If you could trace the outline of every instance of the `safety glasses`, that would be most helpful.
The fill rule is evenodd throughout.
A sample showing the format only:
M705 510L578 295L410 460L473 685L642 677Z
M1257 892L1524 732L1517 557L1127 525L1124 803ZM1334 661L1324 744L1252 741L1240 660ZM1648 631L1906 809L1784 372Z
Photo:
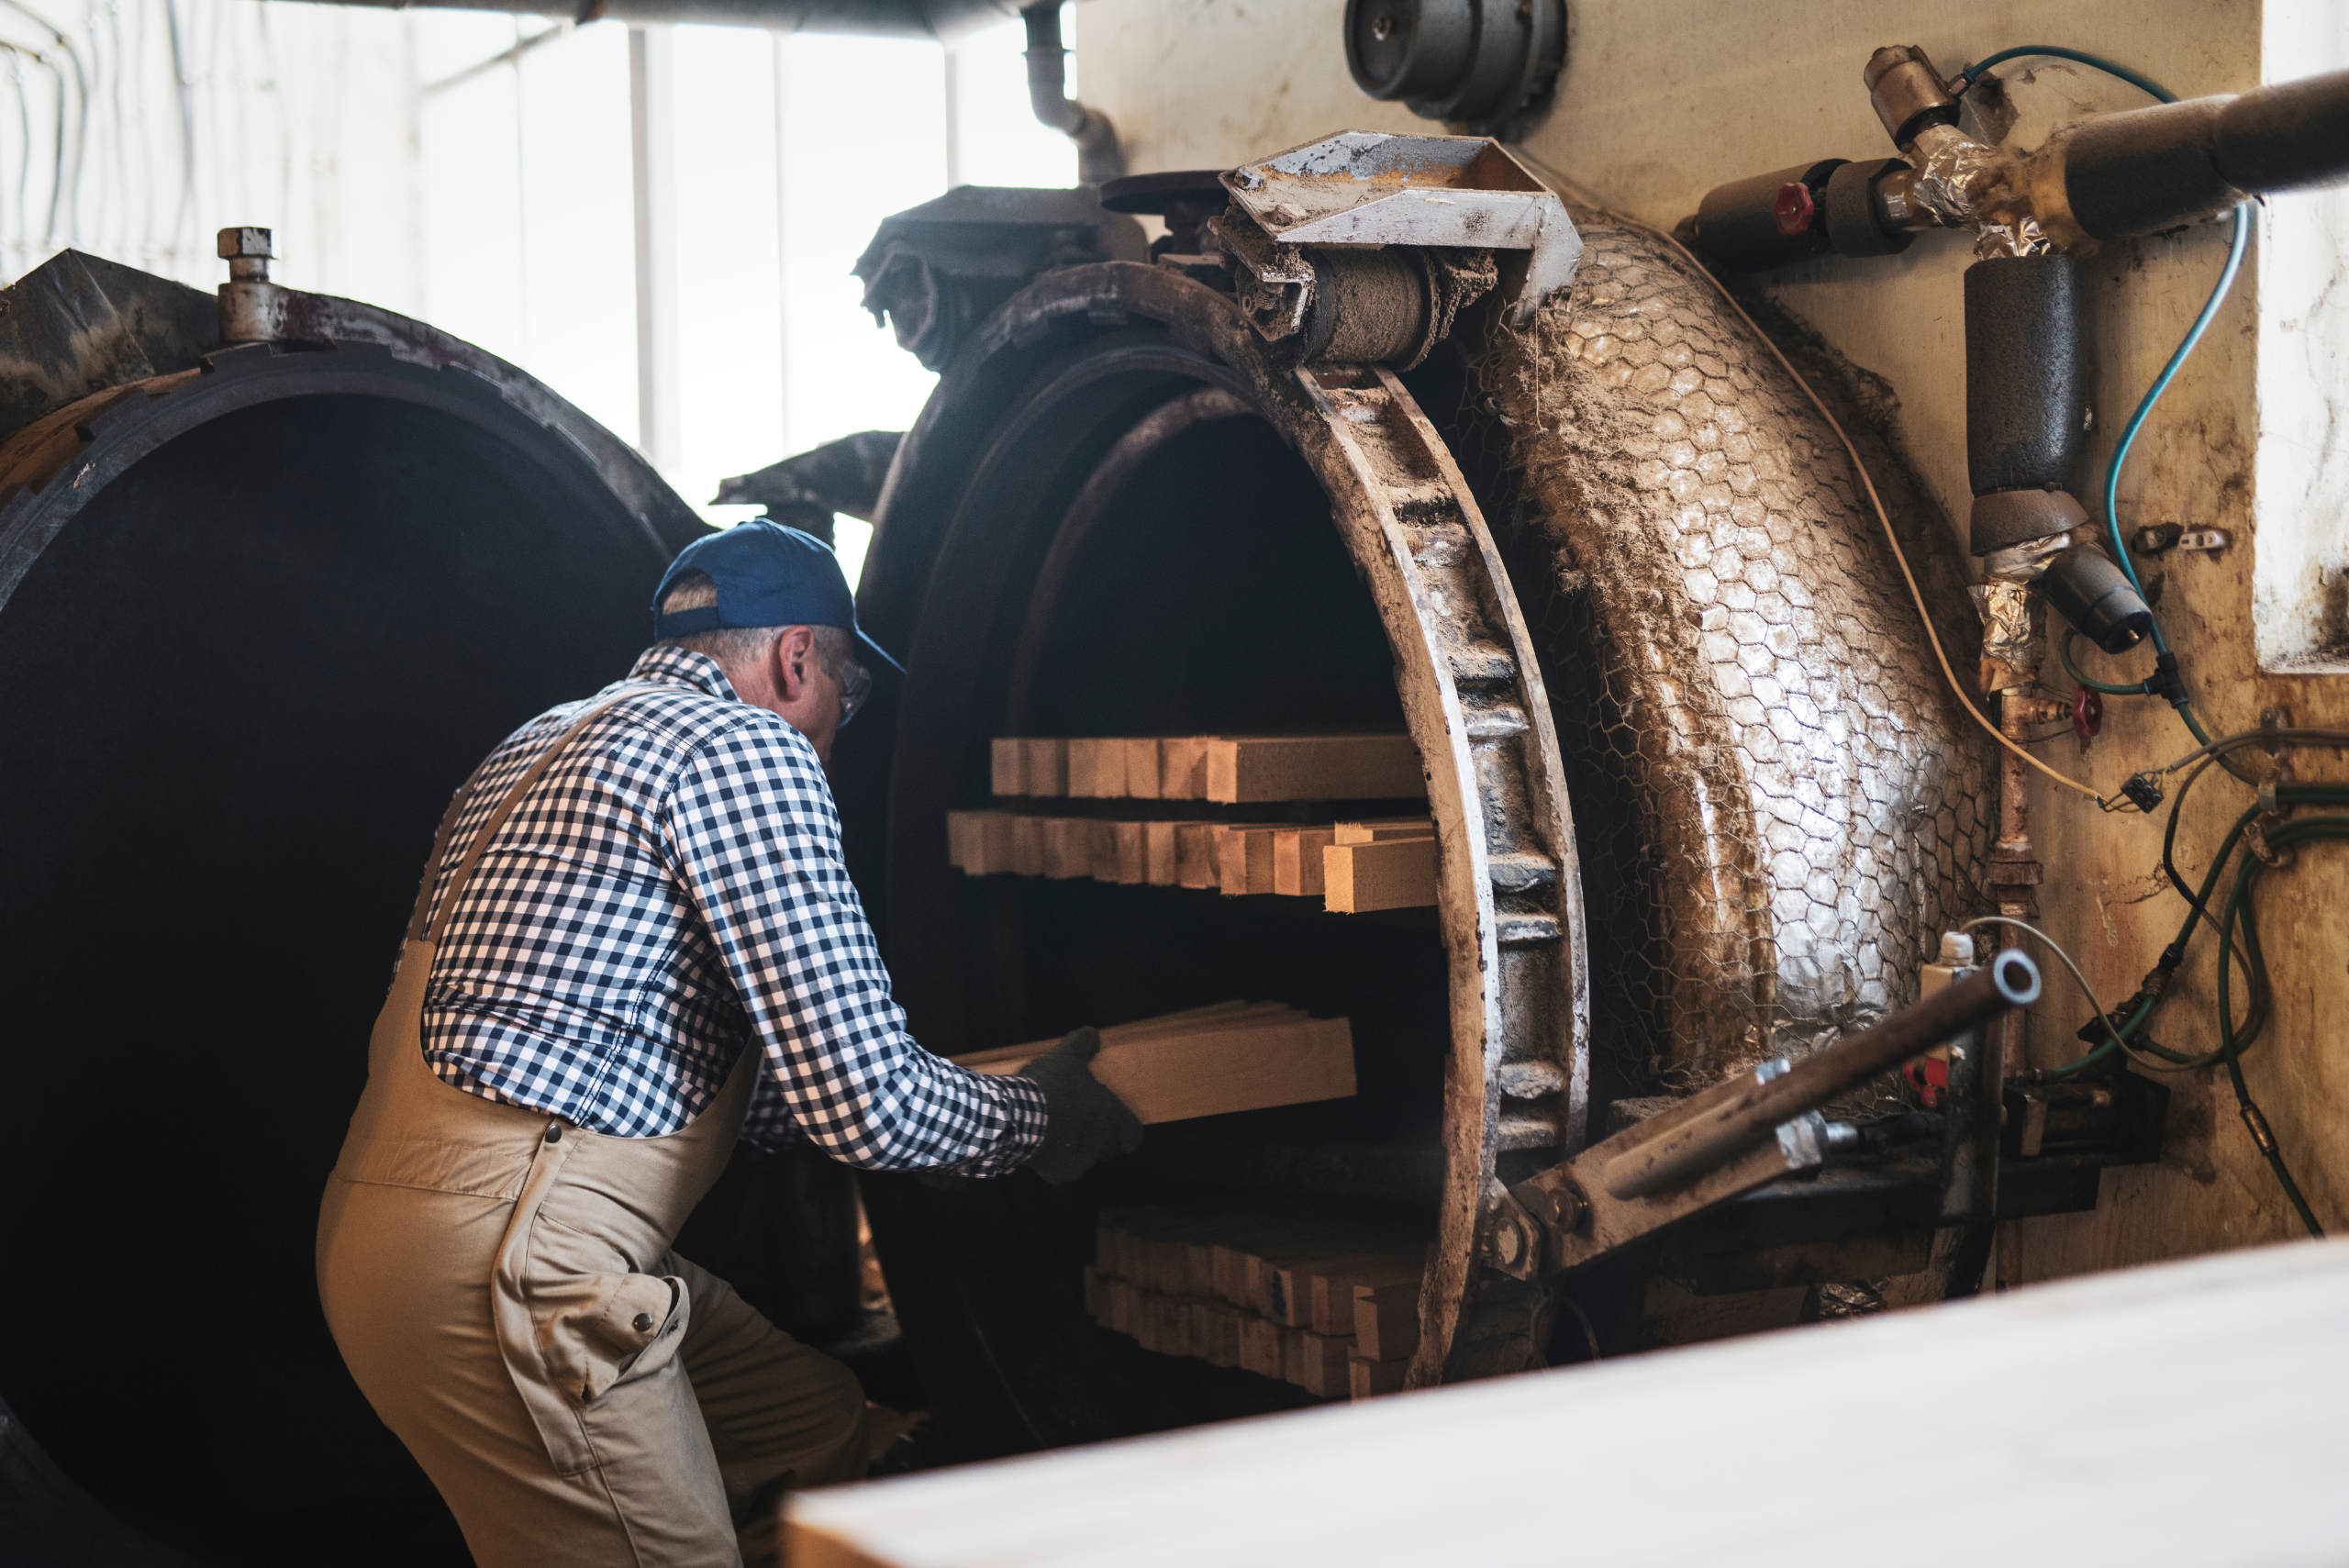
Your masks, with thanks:
M874 680L870 670L853 659L846 661L841 676L841 727L845 728L869 698Z

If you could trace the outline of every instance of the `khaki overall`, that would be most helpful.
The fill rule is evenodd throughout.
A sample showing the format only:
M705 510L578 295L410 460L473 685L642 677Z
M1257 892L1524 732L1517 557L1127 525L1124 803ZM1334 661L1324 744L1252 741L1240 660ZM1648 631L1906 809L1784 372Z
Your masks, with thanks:
M773 1558L780 1491L855 1478L864 1468L864 1401L852 1373L775 1329L721 1281L670 1251L678 1228L722 1172L740 1129L763 1054L748 1044L718 1098L689 1126L667 1136L616 1139L460 1090L436 1077L421 1057L422 1004L436 947L482 854L520 796L605 703L581 715L509 791L456 871L428 931L432 877L468 790L444 818L391 992L373 1030L369 1080L323 1200L317 1243L319 1290L329 1327L357 1384L448 1501L481 1568L541 1564L715 1568Z

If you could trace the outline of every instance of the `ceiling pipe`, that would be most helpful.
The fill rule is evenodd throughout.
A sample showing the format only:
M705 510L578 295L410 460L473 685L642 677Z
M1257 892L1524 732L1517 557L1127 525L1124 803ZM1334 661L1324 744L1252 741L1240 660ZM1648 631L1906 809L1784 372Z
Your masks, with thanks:
M951 42L974 30L1021 14L1014 0L328 0L332 3L400 9L412 6L546 16L582 24L607 17L638 26L668 23L745 26L774 31L931 39Z

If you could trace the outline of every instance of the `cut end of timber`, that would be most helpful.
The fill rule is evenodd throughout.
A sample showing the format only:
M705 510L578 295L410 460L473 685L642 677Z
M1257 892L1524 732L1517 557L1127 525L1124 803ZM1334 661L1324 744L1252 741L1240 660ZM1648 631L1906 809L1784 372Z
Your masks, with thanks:
M1437 844L1432 837L1395 839L1347 843L1341 838L1322 850L1326 906L1332 911L1353 913L1430 906L1437 902Z
M1102 1029L1102 1049L1092 1063L1094 1074L1147 1124L1353 1096L1357 1090L1350 1020L1317 1019L1279 1003L1231 1003ZM956 1064L990 1075L1015 1073L1058 1040L1044 1040L957 1056Z

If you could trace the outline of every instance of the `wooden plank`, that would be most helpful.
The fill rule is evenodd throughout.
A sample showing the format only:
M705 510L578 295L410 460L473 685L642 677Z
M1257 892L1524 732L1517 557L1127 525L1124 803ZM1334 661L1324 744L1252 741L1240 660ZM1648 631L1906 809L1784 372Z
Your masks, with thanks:
M1331 843L1323 850L1326 907L1337 912L1367 912L1384 909L1432 906L1436 901L1437 875L1436 842L1432 838L1398 840L1358 844Z
M1283 1352L1283 1381L1301 1386L1305 1376L1306 1330L1298 1327L1284 1326L1281 1330Z
M1419 1282L1410 1280L1353 1286L1353 1320L1357 1354L1378 1362L1401 1362L1416 1351L1419 1337Z
M1208 737L1177 737L1160 740L1161 774L1160 799L1207 799L1207 753L1212 739Z
M1047 818L1022 815L1015 817L1012 828L1012 854L1010 870L1022 876L1040 876L1044 874L1046 860Z
M1110 1313L1108 1325L1113 1331L1137 1338L1137 1309L1141 1296L1140 1289L1122 1278L1108 1281Z
M1108 1040L1093 1063L1094 1074L1148 1124L1353 1095L1356 1085L1349 1020L1298 1018L1245 1027L1121 1041ZM1005 1058L983 1052L989 1060L956 1059L963 1065L989 1073L1016 1072L1030 1057Z
M1423 795L1424 778L1416 745L1404 734L1360 734L1330 736L1219 738L1207 746L1207 798L1223 803L1386 798Z
M1227 824L1217 827L1214 837L1218 871L1218 886L1225 896L1274 893L1274 842L1282 827L1277 824Z
M1313 1210L1296 1209L1230 1218L1215 1235L1209 1287L1217 1296L1253 1312L1254 1285L1267 1259L1277 1259L1324 1251L1334 1222L1328 1215Z
M1240 1320L1240 1364L1242 1369L1277 1381L1283 1377L1283 1344L1280 1326L1255 1315L1242 1315Z
M1111 875L1101 880L1110 880L1121 884L1142 884L1148 881L1147 828L1151 825L1139 821L1118 821L1108 825L1115 855L1110 866Z
M1402 1360L1380 1362L1369 1360L1357 1353L1349 1357L1348 1368L1349 1397L1358 1400L1402 1392L1408 1363Z
M1274 842L1274 893L1292 896L1320 896L1326 887L1321 850L1335 840L1333 829L1320 828L1286 828L1276 833Z
M1067 740L1066 792L1071 797L1121 798L1128 795L1126 773L1126 740L1121 738L1079 738Z
M1196 1008L1101 1028L1098 1031L1106 1043L1119 1043L1176 1035L1197 1034L1219 1029L1247 1027L1273 1021L1302 1019L1306 1015L1281 1003L1230 1000ZM966 1066L993 1062L1021 1062L1059 1042L1056 1038L985 1049L960 1055L953 1060Z
M1097 824L1092 818L1059 817L1046 819L1043 876L1060 880L1090 878L1093 869L1093 839Z
M1119 881L1119 834L1121 827L1137 826L1108 820L1097 820L1092 823L1090 876L1096 881L1113 884Z
M1424 1246L1406 1242L1388 1227L1323 1216L1306 1226L1297 1239L1265 1247L1251 1257L1244 1270L1253 1307L1278 1321L1316 1329L1319 1332L1351 1335L1350 1292L1341 1292L1338 1299L1348 1304L1345 1320L1326 1328L1313 1319L1314 1281L1334 1272L1341 1274L1370 1270L1391 1272L1395 1260L1409 1251L1424 1256Z
M1176 822L1150 821L1144 824L1145 853L1145 883L1153 885L1175 885L1176 879Z
M1303 1365L1298 1384L1309 1393L1323 1398L1347 1397L1350 1394L1349 1363L1353 1343L1351 1334L1342 1338L1314 1333L1308 1330L1301 1333Z
M1334 827L1335 842L1350 844L1371 842L1395 839L1416 839L1434 836L1432 819L1427 817L1406 817L1336 823Z
M1176 884L1185 888L1211 889L1219 886L1219 869L1217 862L1216 824L1209 822L1178 824L1176 845Z
M1031 797L1055 797L1067 795L1067 741L1057 738L1023 738L1022 781L1025 794Z
M948 812L947 818L950 862L967 874L981 876L1010 869L1011 853L1010 841L1012 814L993 810Z
M1125 756L1126 796L1141 799L1162 799L1162 741L1156 738L1128 738L1122 742Z
M1351 1338L1356 1337L1354 1301L1356 1287L1403 1284L1415 1289L1425 1273L1426 1252L1423 1247L1363 1255L1321 1265L1310 1271L1310 1327L1320 1334Z
M1367 1568L1558 1562L1710 1568L1728 1562L1828 1563L1880 1558L1893 1529L1905 1568L1969 1568L2005 1560L2131 1563L2142 1568L2338 1562L2349 1535L2349 1438L2328 1390L2349 1385L2349 1242L2296 1240L1709 1345L1412 1392L1406 1404L1292 1412L793 1495L785 1508L794 1568L1092 1568L1130 1558L1146 1538L1148 1562L1291 1568L1303 1562ZM1931 1418L1878 1422L1858 1441L1790 1440L1787 1412L1815 1408L1821 1390L1914 1386L1920 1368L1981 1369L1936 1381ZM1961 1455L1967 1505L1935 1511L1930 1529L1900 1529L1920 1475L1943 1473ZM1462 1507L1462 1497L1554 1500L1555 1507ZM2146 1455L2193 1453L2189 1478ZM1703 1505L1689 1503L1689 1477L1702 1477ZM2240 1496L2246 1510L2208 1505Z
M976 844L978 863L970 868L973 874L990 875L1013 872L1016 862L1014 837L1017 815L1006 812L991 811L983 814Z
M1160 1295L1153 1298L1152 1315L1155 1342L1153 1348L1163 1354L1186 1356L1196 1354L1190 1333L1191 1318L1189 1299L1178 1296Z
M1025 786L1025 742L1021 738L1000 737L990 740L990 767L991 791L996 796L1017 797L1029 793Z

